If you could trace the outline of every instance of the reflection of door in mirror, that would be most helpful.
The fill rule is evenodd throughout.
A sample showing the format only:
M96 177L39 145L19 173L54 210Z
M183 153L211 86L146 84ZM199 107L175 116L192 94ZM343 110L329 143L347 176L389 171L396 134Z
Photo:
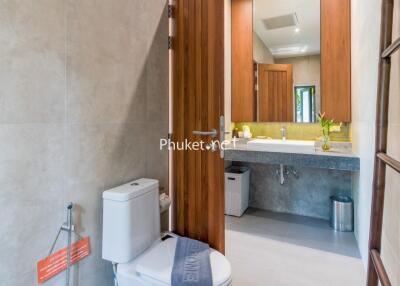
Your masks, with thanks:
M312 123L316 122L315 101L315 86L294 86L295 100L295 122L300 123Z
M321 95L320 88L320 0L253 0L253 58L263 69L259 69L258 100L258 122L313 122L313 115L308 112L311 108L302 107L302 118L297 119L295 104L295 91L293 86L315 86L314 93L314 112L320 110ZM306 104L306 97L302 103Z
M293 121L293 72L291 64L258 64L258 104L259 116L258 120L262 122L288 122Z

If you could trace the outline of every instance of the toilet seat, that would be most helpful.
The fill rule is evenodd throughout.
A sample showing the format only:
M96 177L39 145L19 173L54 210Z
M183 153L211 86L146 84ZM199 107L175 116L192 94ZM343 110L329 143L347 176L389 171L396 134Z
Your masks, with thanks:
M170 285L172 268L173 266L177 237L172 237L163 241L161 239L157 241L148 249L142 254L132 261L124 264L118 264L117 275L118 285L121 286L143 285L150 286L165 286ZM210 255L211 268L213 277L213 286L226 286L231 285L231 269L230 264L226 258L222 254L211 248Z

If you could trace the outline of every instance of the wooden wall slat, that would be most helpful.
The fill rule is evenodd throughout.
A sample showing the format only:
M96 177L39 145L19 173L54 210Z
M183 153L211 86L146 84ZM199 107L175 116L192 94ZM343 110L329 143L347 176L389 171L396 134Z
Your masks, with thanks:
M293 75L293 67L294 66L290 65L287 68L287 75L286 73L287 84L286 95L287 117L286 117L288 122L293 122L294 120L294 94Z
M273 82L271 83L270 83L273 87L273 93L271 97L270 106L271 107L273 116L268 116L272 119L270 120L274 120L274 119L279 121L281 120L276 117L278 117L277 106L278 99L277 92L277 72L272 72L273 76L272 78Z
M232 81L231 110L232 121L237 122L248 122L256 120L256 114L254 114L254 106L255 104L253 94L254 85L253 68L253 0L231 0L231 17L232 21L231 25L232 31L231 35L232 71Z
M280 97L280 110L281 118L279 119L283 120L285 118L287 118L287 95L286 88L287 90L286 77L286 73L282 72L279 72L279 77L280 77L278 85L279 85L280 93L279 91Z
M321 111L326 113L326 117L335 119L336 122L351 122L351 50L350 21L350 0L321 0L321 96Z

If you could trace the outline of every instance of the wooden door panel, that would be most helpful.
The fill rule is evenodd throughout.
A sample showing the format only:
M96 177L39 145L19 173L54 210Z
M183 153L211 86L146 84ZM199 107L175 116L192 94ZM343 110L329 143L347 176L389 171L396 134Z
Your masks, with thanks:
M292 65L278 64L260 64L258 68L259 88L259 99L258 97L259 105L258 109L259 115L259 121L264 122L289 122L293 121L293 84Z
M175 14L176 34L174 39L173 62L173 143L182 142L186 139L192 142L203 140L209 142L212 138L193 135L193 130L204 130L219 129L219 116L223 115L224 57L224 20L224 2L212 0L175 0ZM186 150L173 151L173 160L174 220L175 230L178 234L200 240L209 243L211 247L224 252L224 163L218 152Z
M284 91L286 88L286 81L285 74L287 74L283 72L279 72L277 73L278 77L277 83L278 89L277 93L278 101L279 112L278 116L279 120L283 120L281 119L286 118L286 109L284 105L285 101L286 103L286 98L284 98Z
M279 76L278 83L278 100L279 104L278 105L280 108L280 118L278 119L282 120L286 118L287 116L287 109L285 105L287 98L286 100L286 95L285 91L287 87L286 80L286 73L282 72L279 72L278 75Z
M237 122L248 122L256 120L256 115L254 111L256 104L253 95L254 86L253 67L253 0L231 0L231 24L232 30L231 34L232 62L232 80L231 111L232 121Z
M351 64L351 46L350 23L350 0L321 0L321 96L321 111L326 113L326 117L335 119L338 122L351 122L351 72L350 68Z

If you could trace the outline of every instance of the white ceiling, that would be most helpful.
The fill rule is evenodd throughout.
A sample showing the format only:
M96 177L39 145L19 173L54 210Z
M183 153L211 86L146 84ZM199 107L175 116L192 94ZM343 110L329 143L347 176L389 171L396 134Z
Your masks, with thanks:
M320 54L320 0L253 0L253 28L269 49L275 58L280 58L305 55ZM298 21L298 28L301 30L296 34L294 26L281 28L272 30L268 30L262 20L268 18L281 16L296 13Z

